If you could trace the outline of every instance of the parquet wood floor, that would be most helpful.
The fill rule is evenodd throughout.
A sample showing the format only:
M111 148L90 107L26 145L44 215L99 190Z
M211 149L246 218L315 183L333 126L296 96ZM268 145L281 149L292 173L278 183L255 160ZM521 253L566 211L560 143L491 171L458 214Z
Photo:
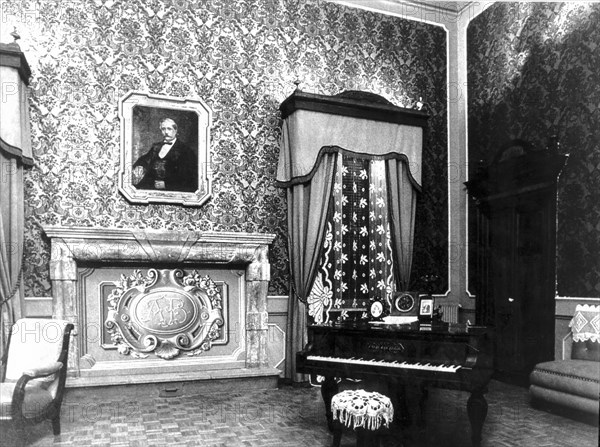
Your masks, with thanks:
M245 447L318 447L331 445L332 437L326 427L323 406L318 389L283 386L278 389L240 393L233 390L227 393L165 398L154 396L140 396L135 400L85 402L64 400L62 416L62 434L54 438L49 421L33 427L27 433L26 445L35 447L52 446L77 447L81 446L132 447L160 446ZM487 396L489 410L483 433L483 447L598 447L598 427L532 408L526 389L493 381ZM383 443L383 447L470 447L470 430L466 412L467 393L432 389L427 404L427 427L421 430L414 425L407 428L392 430ZM3 428L0 438L0 446L14 446L13 433ZM348 431L341 442L344 447L355 446L354 436Z

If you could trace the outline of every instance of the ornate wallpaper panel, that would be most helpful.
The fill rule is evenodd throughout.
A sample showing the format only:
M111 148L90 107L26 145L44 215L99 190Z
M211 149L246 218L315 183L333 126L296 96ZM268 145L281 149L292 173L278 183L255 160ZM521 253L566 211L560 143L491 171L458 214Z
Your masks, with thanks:
M286 193L274 185L281 127L278 105L295 89L293 82L299 78L305 91L329 95L352 89L378 93L397 105L411 108L422 95L431 117L424 150L423 195L418 207L414 277L433 272L445 277L447 270L447 197L446 36L442 28L320 1L276 0L212 0L50 1L2 0L4 30L16 25L22 37L20 43L33 70L31 103L33 141L36 165L26 176L26 245L25 274L26 294L38 296L51 293L48 275L49 247L42 234L40 224L141 228L265 232L278 235L270 251L272 294L288 294ZM214 111L211 144L214 198L200 208L156 204L136 205L128 203L117 191L120 128L117 112L118 99L131 90L178 97L201 97Z
M558 294L562 296L597 297L600 293L600 63L600 3L497 3L472 21L468 30L469 165L474 168L480 159L488 163L500 144L511 138L522 138L544 148L550 136L555 132L561 145L561 152L571 154L559 180L558 189L557 275Z

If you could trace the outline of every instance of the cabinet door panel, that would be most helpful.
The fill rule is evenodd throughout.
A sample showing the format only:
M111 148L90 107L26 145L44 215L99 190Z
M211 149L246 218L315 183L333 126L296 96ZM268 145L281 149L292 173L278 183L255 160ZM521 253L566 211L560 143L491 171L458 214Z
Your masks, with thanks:
M516 210L517 225L516 232L515 286L518 293L516 297L522 317L521 326L521 337L523 361L522 369L531 369L535 364L552 358L554 350L554 294L554 273L552 269L554 262L553 221L549 215L552 208L547 201L527 201Z
M481 323L494 325L496 334L495 367L500 373L497 378L527 383L528 374L536 363L554 359L554 351L556 224L556 184L558 176L567 161L567 157L552 150L540 150L522 140L513 140L501 147L488 167L481 166L466 184L477 208L476 219L472 220L470 228L476 223L475 235L469 233L469 240L476 242L475 255L476 278L478 305L477 314Z
M516 292L514 278L515 248L514 244L516 217L514 209L509 207L503 207L493 211L490 242L491 257L490 261L491 285L490 289L495 309L496 345L496 370L513 370L522 368L522 357L520 351L521 329L521 311L515 298Z

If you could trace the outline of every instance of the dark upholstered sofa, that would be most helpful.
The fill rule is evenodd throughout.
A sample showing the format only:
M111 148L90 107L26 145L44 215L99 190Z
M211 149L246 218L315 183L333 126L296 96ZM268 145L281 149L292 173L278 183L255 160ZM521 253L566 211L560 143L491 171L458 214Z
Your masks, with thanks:
M530 375L530 393L533 405L537 407L558 409L571 411L573 415L586 415L597 418L599 414L600 376L600 306L577 305L574 316L570 323L573 339L570 359L556 360L537 364Z

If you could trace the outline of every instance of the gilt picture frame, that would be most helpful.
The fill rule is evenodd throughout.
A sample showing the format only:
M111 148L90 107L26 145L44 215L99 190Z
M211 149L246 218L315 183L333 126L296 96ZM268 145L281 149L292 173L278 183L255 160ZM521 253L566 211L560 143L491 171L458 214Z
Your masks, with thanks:
M119 115L121 126L120 166L118 177L118 187L120 192L129 202L141 204L160 203L179 204L185 206L201 206L211 198L210 139L210 131L212 120L212 110L201 98L183 98L149 94L144 92L131 91L122 97L119 103Z

